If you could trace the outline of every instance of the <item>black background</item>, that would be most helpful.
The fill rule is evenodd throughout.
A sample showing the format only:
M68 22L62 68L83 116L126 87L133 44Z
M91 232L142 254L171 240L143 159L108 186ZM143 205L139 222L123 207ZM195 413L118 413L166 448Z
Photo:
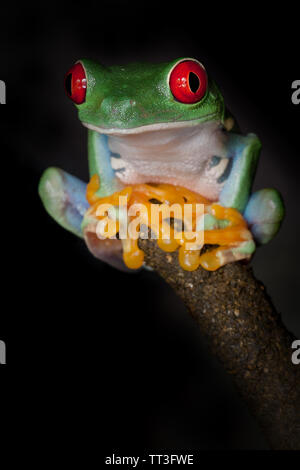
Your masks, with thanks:
M6 5L1 21L1 62L0 77L7 85L7 104L1 107L2 204L4 241L2 246L3 302L1 310L0 337L7 345L6 377L12 381L15 394L14 406L27 417L21 423L21 432L27 433L27 422L33 420L37 430L54 424L54 442L63 445L65 436L72 436L74 445L87 436L91 446L99 445L104 456L124 448L123 455L130 455L129 449L173 450L268 449L266 442L220 366L208 353L200 331L168 286L153 273L126 274L117 271L93 258L80 240L57 225L45 212L37 194L38 181L43 170L50 166L56 166L87 180L87 134L77 118L76 111L64 94L63 77L68 68L79 58L88 57L108 65L135 61L158 62L186 56L198 58L218 84L229 108L238 120L243 132L256 132L264 143L254 189L273 186L281 190L286 204L287 214L282 229L274 241L257 252L253 261L255 273L265 284L287 327L300 337L300 318L298 305L299 223L298 173L300 105L296 106L291 103L291 82L299 78L299 45L297 13L280 5L262 15L260 6L243 2L230 9L213 4L205 7L199 2L145 2L89 1L78 4L50 2L45 6L27 4L22 7Z

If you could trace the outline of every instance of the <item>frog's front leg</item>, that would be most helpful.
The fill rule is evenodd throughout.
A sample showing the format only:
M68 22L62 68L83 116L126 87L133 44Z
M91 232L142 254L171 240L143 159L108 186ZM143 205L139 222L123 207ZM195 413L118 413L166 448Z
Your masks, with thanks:
M273 189L263 189L256 192L250 196L251 188L256 168L261 146L260 141L255 134L251 134L244 136L237 134L229 133L228 146L227 154L233 159L232 168L230 175L223 188L220 194L220 202L223 206L237 208L244 216L256 242L260 244L264 244L270 241L275 235L279 229L282 220L284 216L284 208L283 201L277 190Z
M224 207L230 207L236 209L240 212L243 213L247 204L249 197L256 169L261 146L261 142L255 134L249 134L245 136L232 133L228 133L227 152L227 158L232 158L232 167L228 178L226 181L220 194L219 201Z
M254 133L246 136L230 132L226 136L228 136L226 157L231 159L230 165L231 169L219 196L219 202L224 209L219 208L221 219L226 220L225 212L229 214L231 209L235 209L242 213L246 207L255 173L261 146L261 142ZM213 225L206 227L206 239L213 244L221 245L201 256L201 265L206 269L211 270L215 270L228 263L244 259L249 259L255 250L255 244L245 226L241 231L229 227L225 229L224 234L218 230L214 230L219 227L216 220ZM228 238L229 244L224 244L224 238Z
M112 194L122 188L122 184L118 179L116 175L119 170L112 167L112 161L116 158L110 149L108 143L108 136L89 129L88 134L88 156L90 177L92 177L96 174L101 182L101 184L98 190L95 194L95 196L101 198Z

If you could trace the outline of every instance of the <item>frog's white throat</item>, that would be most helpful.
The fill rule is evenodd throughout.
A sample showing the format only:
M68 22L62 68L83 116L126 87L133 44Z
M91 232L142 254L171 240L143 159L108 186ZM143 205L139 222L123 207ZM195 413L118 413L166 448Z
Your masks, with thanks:
M138 183L166 183L183 186L201 194L211 200L217 200L224 183L222 176L226 171L230 161L226 156L226 145L227 137L222 130L220 122L212 121L191 126L162 127L146 132L107 134L109 148L111 155L111 164L117 178L126 185Z

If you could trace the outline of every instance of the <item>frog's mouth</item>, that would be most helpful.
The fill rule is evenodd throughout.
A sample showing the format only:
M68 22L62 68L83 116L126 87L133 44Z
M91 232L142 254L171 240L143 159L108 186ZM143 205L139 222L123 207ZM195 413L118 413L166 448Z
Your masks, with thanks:
M90 129L100 134L105 134L107 138L108 153L111 167L117 180L126 185L145 183L164 183L181 186L199 193L211 200L217 200L230 168L230 160L227 156L226 148L227 136L223 131L223 127L221 121L211 120L204 122L192 121L156 124L138 127L131 129L106 129L88 124L84 125Z
M215 113L209 113L200 119L194 120L181 121L171 122L173 121L165 122L160 122L152 124L148 124L134 127L130 128L107 128L91 124L86 122L81 122L84 126L101 134L110 135L123 135L138 134L147 132L164 130L169 129L175 129L188 127L198 125L205 122L210 121L217 120L219 114Z

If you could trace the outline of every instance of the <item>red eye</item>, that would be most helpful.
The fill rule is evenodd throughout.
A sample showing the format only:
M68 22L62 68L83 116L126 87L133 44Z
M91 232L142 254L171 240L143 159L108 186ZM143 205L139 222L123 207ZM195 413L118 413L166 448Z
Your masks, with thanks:
M195 103L201 100L205 94L207 89L207 76L204 67L199 63L193 60L187 60L179 63L175 66L171 73L169 83L171 91L175 98L182 103Z
M72 66L65 76L65 89L68 96L74 103L78 104L82 104L85 100L87 83L85 71L83 67L80 63L76 63L76 64Z

